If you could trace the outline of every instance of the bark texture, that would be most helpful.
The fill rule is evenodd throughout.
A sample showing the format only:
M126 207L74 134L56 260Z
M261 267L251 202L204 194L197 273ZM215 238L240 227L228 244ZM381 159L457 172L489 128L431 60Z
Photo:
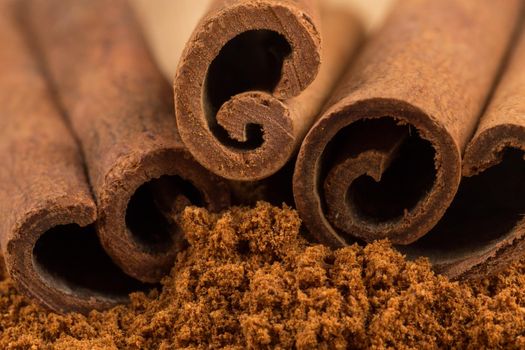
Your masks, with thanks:
M85 175L80 151L75 140L63 119L38 64L34 58L17 20L15 1L1 0L0 5L0 40L2 47L0 51L0 158L2 162L0 169L0 244L8 274L23 293L45 306L60 312L73 311L86 312L92 309L105 309L127 300L128 293L139 288L140 284L123 274L103 252L93 228L96 217L96 207ZM112 287L105 286L111 280Z
M471 278L482 277L499 272L510 263L521 258L525 250L525 223L523 217L525 210L525 186L523 182L525 175L525 163L523 156L525 145L525 37L521 29L521 34L513 49L511 57L487 110L481 119L475 134L468 144L463 159L463 178L457 195L444 217L432 231L413 247L408 247L407 252L412 255L427 255L437 270L452 277Z
M97 202L99 218L97 228L103 246L116 263L129 275L146 282L156 282L172 268L177 249L178 224L173 220L174 214L187 204L203 205L213 211L220 210L229 204L228 185L194 161L183 145L178 134L173 113L173 102L171 89L155 65L128 3L122 0L80 0L65 3L61 0L28 0L26 4L27 20L63 106L85 154L90 179Z

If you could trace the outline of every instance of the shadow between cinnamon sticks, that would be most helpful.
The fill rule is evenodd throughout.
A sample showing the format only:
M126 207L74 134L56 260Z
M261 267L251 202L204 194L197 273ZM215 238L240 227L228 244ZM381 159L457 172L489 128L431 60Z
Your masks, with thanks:
M196 28L181 57L174 84L177 123L183 141L195 158L209 170L230 180L249 181L264 179L280 170L297 150L305 134L311 126L361 40L364 32L355 17L346 10L325 6L320 8L317 0L256 0L244 1L216 0Z
M8 274L23 293L45 306L60 312L72 311L87 312L92 309L105 309L126 301L129 293L145 287L122 272L103 251L95 232L96 209L84 171L82 157L74 138L65 124L36 61L24 39L19 23L15 19L15 1L0 0L0 40L2 47L0 51L0 158L2 162L0 169L0 244Z
M116 263L129 275L146 282L156 282L171 269L177 252L179 233L176 217L183 207L190 204L204 206L213 211L218 211L229 204L229 190L224 182L195 162L180 141L173 114L172 90L155 65L127 2L122 0L79 0L65 3L61 0L30 0L25 2L28 23L62 103L85 154L90 181L97 201L98 215L97 229L103 246Z
M343 246L357 238L368 242L387 237L396 244L406 245L414 242L429 232L443 216L456 194L461 178L461 155L473 133L517 24L521 6L521 1L498 2L409 0L398 3L382 28L368 45L335 94L328 108L306 137L299 153L294 176L294 195L298 209L311 232L320 240L334 246Z

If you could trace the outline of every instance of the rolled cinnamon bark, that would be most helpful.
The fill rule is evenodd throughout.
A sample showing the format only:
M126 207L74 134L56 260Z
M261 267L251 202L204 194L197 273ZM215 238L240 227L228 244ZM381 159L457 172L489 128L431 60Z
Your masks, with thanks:
M456 194L461 175L461 154L474 131L517 23L522 2L513 0L504 2L461 0L407 0L398 3L382 28L370 42L333 97L330 106L309 132L300 150L294 176L294 194L297 206L305 223L318 239L334 246L342 246L356 238L368 241L386 238L397 244L410 244L431 230L443 215Z
M456 197L444 217L431 232L406 250L412 256L428 255L436 270L452 277L472 278L485 276L499 271L509 263L523 256L525 252L525 199L525 162L522 155L525 150L525 37L522 33L508 66L491 102L482 118L474 136L467 146L463 161L463 179Z
M128 274L142 281L156 282L172 267L177 249L178 226L172 215L186 204L203 205L216 212L229 204L229 192L225 183L196 163L183 146L177 132L173 110L172 91L154 63L127 2L122 0L78 0L66 3L61 0L31 0L26 3L27 19L57 92L85 154L90 181L97 201L98 213L98 231L103 246L116 263Z
M8 273L22 292L55 311L73 311L86 312L92 309L104 309L126 300L128 293L142 287L140 283L130 278L115 266L102 249L93 228L96 217L96 209L84 171L82 158L76 142L64 122L38 66L33 58L15 19L15 1L1 0L0 5L0 129L0 158L2 162L0 169L0 244Z
M317 0L216 0L195 30L181 57L174 84L176 116L181 138L195 158L208 169L221 176L233 180L251 181L265 178L280 170L294 154L333 88L362 38L362 30L355 18L348 12L327 7L319 11ZM324 43L321 51L321 28Z

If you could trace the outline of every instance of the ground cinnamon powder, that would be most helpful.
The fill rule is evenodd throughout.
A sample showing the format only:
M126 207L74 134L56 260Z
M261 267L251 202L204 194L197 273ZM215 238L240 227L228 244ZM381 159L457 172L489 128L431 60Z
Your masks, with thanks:
M131 295L131 303L105 312L92 312L87 317L79 314L59 315L46 312L23 298L8 279L0 283L0 349L130 349L227 348L231 349L258 348L340 349L349 348L481 348L492 347L519 348L525 345L525 262L515 265L497 277L470 284L453 282L434 274L425 260L408 262L385 241L371 244L364 248L355 245L334 251L320 245L311 245L300 237L300 219L295 211L287 207L279 208L260 202L253 208L233 208L222 214L210 214L205 209L186 208L180 219L188 243L187 248L180 253L171 275L164 278L162 292L138 293Z

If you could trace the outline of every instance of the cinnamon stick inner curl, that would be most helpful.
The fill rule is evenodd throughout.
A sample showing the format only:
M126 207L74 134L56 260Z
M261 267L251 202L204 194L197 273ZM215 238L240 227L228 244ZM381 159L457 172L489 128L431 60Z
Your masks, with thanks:
M367 241L388 238L397 243L408 244L416 240L430 230L440 217L437 213L444 211L441 203L451 201L455 192L448 191L459 177L460 165L460 155L448 133L419 110L401 101L378 99L372 99L359 102L336 111L321 120L308 136L308 143L303 145L295 175L295 197L299 198L298 205L308 220L314 220L330 231L330 243L337 246L350 239L344 232L351 233L353 237ZM317 164L307 164L302 160L303 154L318 158ZM317 203L319 210L314 207L310 202ZM308 178L317 180L307 182Z
M182 55L174 85L177 124L183 141L196 159L207 168L224 177L235 180L257 180L267 177L280 169L291 156L297 145L299 117L288 109L285 100L297 96L310 85L318 73L321 57L317 2L309 0L289 1L216 1L208 13L200 22Z

